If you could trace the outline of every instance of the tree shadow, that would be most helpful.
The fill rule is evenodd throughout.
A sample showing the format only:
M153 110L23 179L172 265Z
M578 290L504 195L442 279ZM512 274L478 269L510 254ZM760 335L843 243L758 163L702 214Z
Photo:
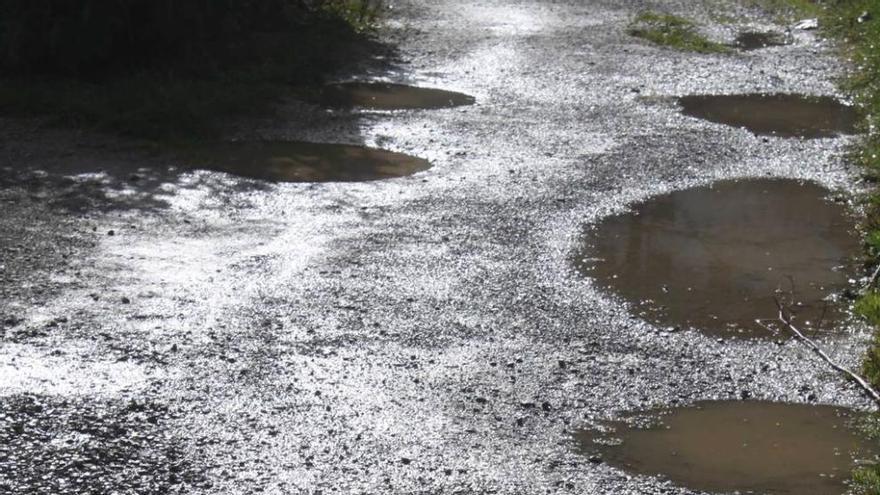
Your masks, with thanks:
M284 140L307 141L310 135L326 136L322 141L362 146L361 125L364 113L335 109L331 112L309 99L300 99L302 88L317 92L324 82L356 76L362 78L395 72L401 67L396 48L370 36L348 30L343 26L315 26L295 35L306 54L289 68L275 62L259 70L265 71L256 77L276 83L285 79L284 90L272 100L272 109L244 109L239 113L224 107L212 124L220 131L210 137L193 135L154 139L157 135L148 129L140 138L129 137L130 126L119 125L119 133L93 122L98 117L78 113L84 102L61 102L55 110L42 111L42 105L0 119L0 190L19 190L55 210L77 214L125 210L160 211L169 207L171 197L182 190L197 189L219 197L242 193L271 190L274 182L219 173L192 173L197 170L222 168L195 162L181 151L193 143L210 148L213 144L229 146L229 135L242 142L278 141L283 139L265 137L284 132ZM291 43L290 35L267 35L258 40L267 51L276 52ZM173 118L173 116L148 117L150 127ZM159 107L177 104L169 100L143 103ZM76 93L59 93L52 97L75 100ZM186 114L187 109L174 108L167 111ZM112 113L116 109L100 108L98 113ZM262 87L262 82L254 81L254 88ZM83 125L69 125L75 121Z

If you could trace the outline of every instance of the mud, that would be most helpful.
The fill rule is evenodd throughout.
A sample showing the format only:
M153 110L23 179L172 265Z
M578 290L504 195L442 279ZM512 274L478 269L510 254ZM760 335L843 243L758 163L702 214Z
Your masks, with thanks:
M673 192L636 205L631 212L611 217L588 229L575 261L580 271L602 287L628 299L639 315L657 324L672 327L690 327L719 336L773 338L777 337L754 323L755 319L773 319L777 313L776 297L794 312L798 323L811 328L830 328L847 313L845 304L829 302L829 296L847 287L848 274L852 272L850 259L860 252L853 219L844 206L828 200L828 191L812 183L783 180L761 179L719 182L710 186Z
M279 182L350 182L378 180L411 175L431 168L427 160L399 153L351 145L298 142L246 142L242 143L216 143L196 149L192 147L184 152L187 161L199 167L228 173L250 178Z
M783 46L789 44L781 33L772 32L746 31L737 35L733 44L734 48L744 51L750 51L762 49L770 47Z
M788 138L799 138L812 139L833 137L855 133L858 120L858 113L853 107L843 104L834 98L822 96L806 96L794 94L742 94L740 95L696 95L681 97L679 101L684 114L713 122L746 129L755 134Z
M399 84L350 82L328 85L323 89L320 100L323 105L336 108L360 108L376 110L435 109L471 105L476 101L474 97L461 93L432 88L424 88Z
M665 477L674 483L691 489L712 492L771 493L799 495L828 495L844 493L852 469L862 463L874 461L879 448L856 431L853 424L859 415L850 410L838 407L762 402L701 402L692 407L653 411L612 425L611 432L597 437L595 433L583 432L577 436L583 453L595 455L598 450L602 460L617 468L641 475Z

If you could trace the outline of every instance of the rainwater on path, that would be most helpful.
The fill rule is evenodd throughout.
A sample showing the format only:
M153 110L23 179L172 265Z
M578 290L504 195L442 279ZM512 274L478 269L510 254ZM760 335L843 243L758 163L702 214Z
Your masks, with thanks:
M853 107L846 105L831 97L815 97L791 94L742 94L740 95L692 95L679 98L679 102L685 115L731 126L744 128L758 135L805 139L826 138L855 133L859 115Z
M777 312L776 298L794 313L796 324L812 330L830 328L847 314L844 304L827 300L847 287L853 257L861 251L854 221L844 205L828 200L829 191L813 183L781 179L734 180L660 195L633 207L632 211L607 218L586 229L574 260L575 266L602 289L624 297L633 305L633 310L648 321L671 328L694 328L714 336L779 338L755 323L756 319L775 319Z
M218 143L189 149L184 153L190 163L197 167L276 182L349 182L385 179L410 175L430 168L430 163L423 159L399 153L353 145L299 142L230 142Z
M856 464L875 459L876 446L853 429L853 424L859 417L859 413L836 407L749 401L715 401L699 403L691 407L653 411L629 416L624 421L608 424L613 431L602 434L591 431L580 431L576 436L581 451L612 466L632 473L651 476L660 475L681 486L700 491L808 495L844 494L846 482Z
M431 88L424 88L398 84L380 83L351 82L347 83L332 84L324 87L320 98L322 105L333 108L358 108L378 110L433 109L454 107L475 104L475 99L471 96L461 93Z
M769 32L746 31L739 34L734 40L733 47L740 50L747 51L757 50L770 47L788 45L784 36L778 33Z

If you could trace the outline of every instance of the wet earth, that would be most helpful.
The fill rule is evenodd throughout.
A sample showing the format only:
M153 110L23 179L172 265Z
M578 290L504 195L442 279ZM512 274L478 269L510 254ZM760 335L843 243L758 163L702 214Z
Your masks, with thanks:
M685 408L644 413L640 417L628 418L630 423L617 422L605 436L588 431L579 433L581 448L588 454L597 450L602 460L625 470L647 475L663 475L677 484L709 492L770 493L787 493L805 495L844 494L852 468L874 460L878 446L857 431L858 414L836 407L749 401L701 402Z
M788 44L782 34L773 32L745 31L737 35L732 46L738 49L746 51L757 50L771 47L782 46Z
M220 171L240 176L277 182L344 182L377 180L410 175L429 169L431 164L424 159L378 149L341 144L278 141L274 142L241 142L205 144L187 149L181 153L182 159L192 166Z
M0 458L0 484L6 492L266 494L317 493L690 494L699 488L584 453L576 435L640 411L745 399L868 410L870 403L797 342L783 339L742 339L710 332L676 331L636 311L614 288L579 272L571 260L582 252L585 229L609 224L653 200L732 179L794 179L778 192L797 198L805 221L832 224L862 188L858 169L844 162L850 131L820 123L823 139L798 139L817 129L812 111L802 113L805 132L749 131L682 114L678 99L692 95L808 94L842 100L833 83L844 68L817 32L794 31L791 45L739 53L704 55L671 51L625 34L635 14L650 7L693 18L714 41L730 44L743 26L782 33L786 28L759 10L719 2L402 0L388 10L378 35L399 54L378 73L371 59L334 80L383 80L464 93L475 98L473 105L389 112L351 111L291 100L274 117L230 124L229 143L332 143L404 154L431 164L367 181L290 182L228 166L193 166L190 159L138 142L54 128L41 121L0 120ZM817 334L818 342L845 365L856 364L870 334L861 323L839 317L834 331ZM845 249L833 227L819 258L830 261ZM212 164L235 159L239 144L213 150ZM243 163L270 163L278 153L253 152Z
M767 94L757 93L736 95L688 95L679 99L684 114L723 124L744 128L758 135L763 135L812 139L833 137L843 134L855 134L858 115L854 108L844 104L834 98L825 96L808 96L793 94Z
M320 102L324 105L333 108L359 108L377 110L426 109L445 108L475 104L475 99L471 96L456 92L433 88L424 88L400 84L380 83L349 82L333 84L326 86L321 93Z
M575 255L575 264L583 274L631 301L637 314L657 324L675 328L692 328L719 336L779 338L754 320L776 320L780 303L791 313L798 325L811 330L831 329L847 314L846 305L834 302L854 278L856 256L861 250L853 216L843 206L828 199L829 192L814 184L775 179L718 181L711 185L677 191L643 202L630 212L605 218L597 224L588 226L581 249Z

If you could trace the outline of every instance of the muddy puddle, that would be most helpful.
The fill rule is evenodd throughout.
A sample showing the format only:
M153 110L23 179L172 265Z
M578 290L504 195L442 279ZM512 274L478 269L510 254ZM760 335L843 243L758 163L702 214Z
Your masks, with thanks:
M791 94L742 94L740 95L692 95L679 98L679 102L685 115L732 126L744 128L756 134L783 137L796 137L808 139L823 138L855 133L858 116L855 108L845 105L832 97L814 97Z
M353 145L297 142L241 142L237 143L217 143L187 150L182 153L191 165L201 168L229 173L241 176L278 182L346 182L378 180L410 175L430 168L430 163L423 159L399 153Z
M700 491L808 495L828 495L845 493L845 483L855 465L875 459L878 449L856 431L853 424L860 414L843 408L763 402L730 402L716 401L699 403L693 407L653 411L610 424L608 433L582 432L576 435L582 453L634 474L665 477L677 485Z
M722 181L713 185L673 192L634 206L632 212L608 217L586 231L573 263L582 274L593 279L600 288L620 295L631 302L636 313L651 322L670 328L694 328L716 336L779 338L753 322L758 318L776 318L776 297L794 312L797 324L808 329L828 328L845 316L844 304L827 302L828 296L847 288L851 257L859 253L860 243L854 229L854 222L845 206L826 199L829 191L813 183L778 179Z
M321 104L333 108L359 108L381 110L429 109L446 108L475 104L475 98L466 94L431 88L424 88L399 84L351 82L325 86L320 97Z
M762 49L771 47L788 45L784 36L781 33L769 32L746 31L741 33L736 37L732 46L737 49L745 51L749 51Z

